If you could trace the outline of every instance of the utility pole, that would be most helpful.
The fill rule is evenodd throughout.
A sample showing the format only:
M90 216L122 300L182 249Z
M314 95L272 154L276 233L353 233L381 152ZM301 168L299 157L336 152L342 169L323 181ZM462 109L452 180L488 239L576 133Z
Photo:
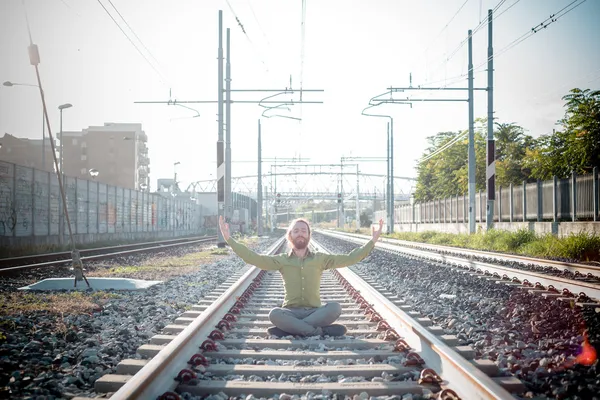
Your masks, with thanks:
M469 215L469 234L476 233L475 212L475 162L474 139L474 91L478 90L487 91L491 88L474 88L472 56L472 31L468 30L468 60L469 65L468 82L468 88L458 88L440 87L436 88L416 87L390 87L387 92L372 98L370 102L373 106L390 103L403 104L417 102L467 102L469 114L469 125L468 166L468 184L469 206L468 217ZM403 91L422 90L468 91L468 99L429 98L417 99L407 97L402 99L394 98L380 99L381 96L388 95L395 92L405 92ZM490 121L488 121L488 139L490 134L490 130L493 130L493 124L490 129ZM491 26L490 28L490 43L491 41ZM488 102L491 98L488 93ZM488 103L488 110L491 108ZM490 54L490 48L487 53ZM491 213L493 213L493 204Z
M344 204L343 175L343 162L341 159L340 164L340 191L341 195L340 212L340 218L341 228L345 228L345 215Z
M393 141L394 131L393 118L390 118L390 174L389 172L390 180L390 218L391 224L390 229L390 233L394 233L395 217L395 213L394 206L395 202L394 193L394 150Z
M494 115L493 106L493 47L492 36L493 32L492 25L492 10L488 10L488 97L488 110L487 133L487 166L486 170L487 198L486 229L489 230L493 227L494 215L495 187L495 143L493 129L493 113Z
M360 220L359 199L359 166L357 163L356 168L356 231L360 231Z
M258 236L262 236L263 234L262 207L263 200L262 191L262 169L261 130L261 123L259 118L258 123L258 165L257 188L257 232Z
M469 219L469 233L472 234L476 232L475 209L475 199L476 191L475 170L476 162L475 158L474 131L474 76L472 56L472 30L468 30L468 75L469 125L468 161L468 186L469 206L468 211Z
M231 89L230 62L230 38L229 28L227 32L227 77L226 90L224 91L223 48L223 33L222 10L219 10L218 57L218 95L217 100L188 100L182 101L169 99L168 101L135 101L134 104L163 104L172 105L217 103L218 109L217 172L217 207L218 218L225 217L229 218L232 213L228 212L231 208L231 149L230 145L231 117L230 108L232 103L247 104L257 104L269 109L276 108L286 104L322 104L322 101L308 101L301 98L300 101L291 99L273 100L262 99L258 100L231 100L231 92L277 92L272 97L295 94L295 90L291 88L279 89ZM219 229L217 229L218 240L217 245L222 248L226 244ZM227 130L225 141L223 132L224 128L224 102L226 106ZM301 93L324 92L324 89L301 89ZM225 91L227 92L225 102L223 98Z
M225 145L225 214L225 219L229 222L233 214L232 209L231 177L231 75L230 52L230 28L227 28L226 33L226 67L225 90L225 111L226 115L225 126L226 130Z
M222 10L219 10L219 22L218 45L218 130L217 153L217 189L218 219L224 218L224 188L225 174L223 132L223 49L222 45L223 40L222 33L223 28L222 19ZM217 231L218 239L217 244L220 248L225 247L225 241L219 227L217 227Z
M387 158L387 174L388 178L387 187L387 203L385 207L387 211L387 233L390 234L391 232L391 227L393 226L393 222L391 218L390 197L391 199L391 183L393 180L390 167L391 163L391 151L390 128L390 124L388 121L387 126L387 153L388 151Z

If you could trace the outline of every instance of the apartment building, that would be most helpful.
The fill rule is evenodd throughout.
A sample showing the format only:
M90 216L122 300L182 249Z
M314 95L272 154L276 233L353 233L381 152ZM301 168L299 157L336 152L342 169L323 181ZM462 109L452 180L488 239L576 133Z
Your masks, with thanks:
M102 126L91 126L79 132L68 131L62 132L63 173L68 176L91 179L90 170L95 170L99 174L93 179L106 184L137 190L149 190L149 167L150 161L148 156L147 137L140 123L106 123ZM0 141L2 145L0 149L0 160L44 170L53 171L53 161L49 143L46 143L47 151L45 169L41 162L42 152L41 140L20 139L6 133ZM60 153L60 131L58 133L56 150Z

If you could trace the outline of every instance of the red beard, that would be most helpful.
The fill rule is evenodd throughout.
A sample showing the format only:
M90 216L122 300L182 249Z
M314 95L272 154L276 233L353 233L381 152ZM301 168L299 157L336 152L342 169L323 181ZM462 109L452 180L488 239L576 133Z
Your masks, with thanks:
M308 240L304 238L300 237L298 237L292 241L293 244L295 249L301 250L307 247L308 245Z

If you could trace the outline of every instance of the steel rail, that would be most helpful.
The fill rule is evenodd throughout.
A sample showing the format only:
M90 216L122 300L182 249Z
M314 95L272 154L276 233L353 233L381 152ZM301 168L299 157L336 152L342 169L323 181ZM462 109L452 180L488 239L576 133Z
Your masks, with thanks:
M447 246L414 242L396 239L386 238L381 237L379 242L402 246L424 249L434 249L445 252L473 256L478 256L499 259L497 260L518 262L523 264L534 263L541 266L552 267L563 270L567 270L574 273L577 272L584 274L591 273L600 279L600 266L589 265L578 263L573 263L523 256L469 249ZM350 237L368 239L370 236L353 233L341 232L335 232Z
M510 393L455 351L395 304L374 288L357 274L349 268L343 268L335 271L345 280L358 291L365 300L373 305L374 309L413 348L418 351L428 367L436 371L446 382L445 386L453 390L464 399L479 399L483 400L496 399L514 400L514 398ZM330 252L314 239L310 239L323 251Z
M111 246L99 247L95 248L79 249L80 255L83 255L88 253L103 252L110 250L117 250L122 249L137 248L141 246L151 246L159 244L181 243L186 241L190 241L208 238L215 238L213 237L202 236L200 237L190 237L164 240L160 240L148 242L134 243ZM64 251L62 252L46 253L29 255L14 257L0 258L0 268L4 265L16 263L30 262L41 259L49 259L53 260L58 259L67 259L71 261L71 251Z
M119 256L138 253L146 251L161 250L185 245L208 242L216 240L216 236L212 237L201 238L202 239L179 241L176 243L170 243L174 241L172 240L165 242L158 242L146 243L135 245L123 245L112 247L108 247L93 249L86 249L90 252L107 251L127 247L137 247L133 249L99 254L81 257L81 261L86 261L99 260ZM32 264L23 265L12 267L0 267L0 275L5 272L27 269L32 269L53 266L57 266L57 264L66 264L72 262L72 260L69 256L69 258ZM144 245L155 245L152 247L140 247ZM41 257L53 254L64 254L62 253L53 253L46 255L41 255ZM71 255L71 253L69 252L65 254ZM31 258L35 258L35 256L31 256Z
M223 391L233 397L242 394L269 397L276 393L302 394L308 391L328 390L334 393L352 395L366 390L371 396L421 392L436 385L423 379L425 371L437 372L442 391L453 390L465 399L513 399L512 395L500 385L506 385L517 392L523 389L523 384L514 377L493 379L484 374L485 360L471 363L458 352L474 354L472 348L450 347L457 344L456 337L445 335L440 327L427 327L428 318L415 319L399 307L385 291L380 292L372 285L347 268L332 271L324 290L330 301L339 301L348 314L342 315L353 335L384 333L384 339L297 340L233 339L222 336L230 328L228 320L239 334L264 336L265 314L258 314L282 301L281 279L275 273L265 274L256 267L251 267L229 287L226 283L212 296L208 295L196 306L175 321L175 325L169 325L171 332L180 332L177 336L157 335L152 339L153 345L146 345L137 350L139 354L151 356L150 360L123 360L117 368L117 375L105 375L96 382L96 392L114 392L111 399L181 399L176 392L202 396ZM406 359L422 356L421 362L416 364L330 365L300 366L282 365L206 364L204 371L220 376L234 374L265 376L275 374L316 374L375 377L383 373L399 374L421 370L419 382L386 381L317 382L313 383L199 380L189 365L196 358L271 358L288 359L324 357L334 359L384 357L406 351ZM366 346L367 350L322 352L305 350L316 343L336 348L359 348ZM267 252L272 253L285 243L283 236ZM392 344L396 353L378 349L384 343ZM279 351L271 349L286 349L291 346L305 349L300 352ZM248 350L228 350L239 345L250 346ZM363 325L374 325L378 328L365 331ZM326 251L322 245L315 241L312 246ZM407 342L409 347L398 347ZM261 329L245 329L257 326ZM223 340L222 348L217 340ZM389 324L387 332L384 324Z
M191 354L195 354L202 343L222 318L222 311L231 308L237 301L237 297L241 295L260 272L258 268L252 267L236 282L221 295L198 317L170 342L137 373L130 379L116 392L110 398L114 400L129 399L155 399L166 391L174 390L178 383L174 378L178 375L178 372L189 367L188 361ZM286 241L283 237L268 249L267 254L273 253Z
M486 271L491 275L495 273L499 275L498 280L509 284L519 284L527 280L530 284L538 283L547 287L551 285L559 290L566 289L572 294L576 295L582 292L589 297L597 301L600 300L600 284L579 281L536 272L523 270L476 261L467 258L445 255L434 252L423 250L419 250L386 243L377 243L376 247L380 249L390 251L396 253L402 253L443 263L449 264L463 265L481 272L484 276ZM336 232L317 230L320 233L341 239L361 244L365 243L367 239L352 236ZM537 289L534 287L526 287L526 289L544 291L544 289ZM504 281L500 278L505 274L509 279ZM514 282L515 277L518 281Z

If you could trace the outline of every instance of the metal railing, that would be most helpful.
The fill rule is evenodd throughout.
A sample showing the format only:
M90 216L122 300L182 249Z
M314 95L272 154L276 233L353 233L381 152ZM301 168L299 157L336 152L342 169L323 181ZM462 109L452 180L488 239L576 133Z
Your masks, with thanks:
M594 168L593 173L579 176L574 173L569 178L559 178L555 177L551 180L528 183L524 182L519 186L498 187L494 204L494 222L509 222L550 221L554 222L569 221L600 221L599 211L600 185L597 168ZM430 223L468 223L468 196L464 194L426 202L395 206L395 224ZM480 191L476 196L476 222L485 222L487 202L487 195ZM376 218L383 217L384 211L377 211Z

